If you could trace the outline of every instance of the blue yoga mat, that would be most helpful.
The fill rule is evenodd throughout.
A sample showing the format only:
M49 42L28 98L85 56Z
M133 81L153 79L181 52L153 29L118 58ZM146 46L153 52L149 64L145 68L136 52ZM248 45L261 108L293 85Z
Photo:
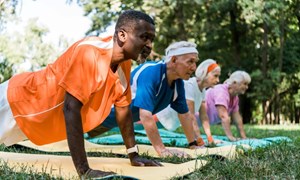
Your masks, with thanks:
M112 135L101 137L91 138L87 138L88 141L92 143L101 144L111 145L116 144L123 144L123 140L121 135L119 134L114 134L116 135ZM184 138L162 138L162 142L166 145L168 145L178 147L186 147L187 145L187 140ZM140 144L151 144L147 136L135 136L136 142Z
M227 137L225 136L217 136L213 135L214 140L220 140L224 142L216 145L218 146L237 145L248 145L253 148L262 147L264 147L273 143L279 142L282 141L291 142L291 139L287 137L282 136L270 137L259 139L249 139L241 140L233 142L229 141ZM159 129L159 132L162 139L162 141L165 145L177 147L187 147L188 145L187 139L186 139L184 134L177 133L169 131L163 129ZM119 134L116 134L112 135L102 137L90 138L89 137L85 136L89 142L95 143L98 144L123 144L123 140L121 135ZM135 138L137 143L142 144L151 144L150 141L146 135L146 134L145 130L135 130L135 134L136 134ZM207 143L207 139L205 135L202 135L203 140Z

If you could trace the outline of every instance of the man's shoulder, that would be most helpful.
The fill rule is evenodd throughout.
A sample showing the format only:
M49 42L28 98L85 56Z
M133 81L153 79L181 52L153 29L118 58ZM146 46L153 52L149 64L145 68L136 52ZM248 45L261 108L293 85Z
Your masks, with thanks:
M140 65L135 69L134 68L133 74L137 73L145 75L148 75L149 78L153 77L160 76L164 73L163 68L164 68L164 64L163 63L151 61L152 62L148 62Z
M93 36L89 36L77 41L77 47L94 46L92 47L98 48L103 50L107 49L107 50L112 48L113 46L113 37L111 36L103 37Z

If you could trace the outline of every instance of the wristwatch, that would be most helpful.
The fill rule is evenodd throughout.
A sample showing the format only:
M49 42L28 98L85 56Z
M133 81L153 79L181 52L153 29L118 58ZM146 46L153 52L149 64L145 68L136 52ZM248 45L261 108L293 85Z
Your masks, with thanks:
M138 153L139 152L138 147L136 144L134 147L127 149L127 154L133 153L134 152Z

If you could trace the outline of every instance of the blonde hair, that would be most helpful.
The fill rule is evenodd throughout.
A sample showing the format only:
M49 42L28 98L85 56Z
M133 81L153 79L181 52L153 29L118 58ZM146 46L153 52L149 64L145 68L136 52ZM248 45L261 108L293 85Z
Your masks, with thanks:
M216 64L216 61L212 59L207 59L203 61L197 68L195 72L196 77L201 81L203 81L205 78L210 72L208 74L208 69L210 65L215 64ZM218 70L221 70L220 66L218 66L214 68L211 72Z
M196 48L196 44L192 42L184 41L180 41L171 44L166 48L165 53L165 62L169 62L173 56L186 54L193 53L197 53L198 55L198 52Z
M243 81L248 83L248 85L251 81L251 78L249 74L248 73L244 71L239 70L234 72L230 75L230 77L223 83L229 84L233 84L235 82L239 83L243 82Z

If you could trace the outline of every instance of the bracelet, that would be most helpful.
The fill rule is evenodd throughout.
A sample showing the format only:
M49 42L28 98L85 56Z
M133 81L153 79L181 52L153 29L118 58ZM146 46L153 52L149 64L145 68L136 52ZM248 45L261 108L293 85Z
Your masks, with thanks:
M189 148L191 146L197 146L197 141L195 140L188 144Z
M127 151L127 155L128 154L135 152L138 153L139 152L138 147L136 144L135 146L126 150Z

